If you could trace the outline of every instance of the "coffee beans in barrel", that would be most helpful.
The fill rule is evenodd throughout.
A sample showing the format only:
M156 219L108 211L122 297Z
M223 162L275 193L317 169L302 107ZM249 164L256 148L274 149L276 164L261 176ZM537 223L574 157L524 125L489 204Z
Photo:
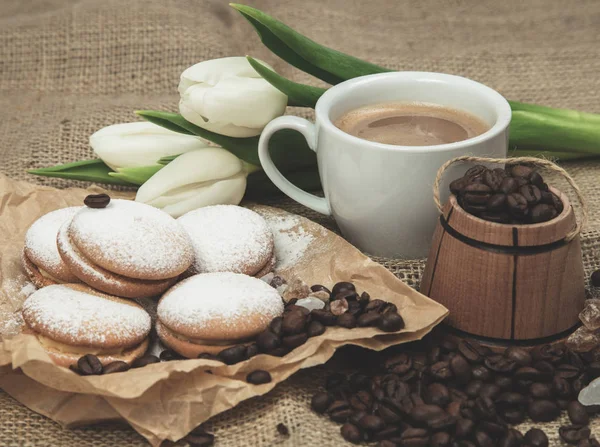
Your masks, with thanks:
M84 197L84 203L87 207L99 209L100 208L105 208L110 202L110 196L106 194L92 194Z
M529 166L519 165L507 166L505 170L498 168L491 170L480 164L467 171L464 176L451 182L450 190L457 198L459 203L464 210L485 220L498 223L529 224L545 222L554 218L563 211L563 205L559 197L549 191L547 185L540 174Z

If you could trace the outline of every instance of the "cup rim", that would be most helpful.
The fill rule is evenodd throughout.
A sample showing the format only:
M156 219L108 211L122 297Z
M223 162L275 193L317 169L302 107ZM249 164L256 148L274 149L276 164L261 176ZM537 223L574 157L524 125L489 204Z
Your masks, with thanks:
M362 76L344 81L328 89L318 100L315 107L316 120L324 127L349 143L362 143L381 150L409 153L440 152L456 150L479 144L495 137L505 131L511 121L512 111L509 103L499 92L479 82L460 76L434 72L403 71L401 72L388 72ZM367 85L388 78L397 78L401 80L451 82L466 85L487 97L499 116L492 127L485 132L477 136L456 142L437 145L417 146L394 145L366 140L349 134L336 127L331 120L329 114L331 104L335 98L346 93L357 85L363 84Z

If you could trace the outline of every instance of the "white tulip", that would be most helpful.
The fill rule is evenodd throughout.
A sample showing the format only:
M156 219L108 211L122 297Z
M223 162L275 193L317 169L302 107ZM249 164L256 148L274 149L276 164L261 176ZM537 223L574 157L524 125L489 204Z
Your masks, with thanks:
M97 156L101 159L112 169L148 166L157 164L158 160L163 157L185 153L191 151L208 147L207 141L198 137L174 132L149 122L133 122L107 126L92 134L89 139L90 144Z
M188 68L182 73L179 88L180 98L179 111L185 119L206 130L233 137L249 137L259 135L266 124L284 113L287 103L287 96L278 90L260 76L244 57L229 57L201 62ZM268 67L267 63L259 62Z
M182 154L155 174L139 188L135 200L161 209L174 217L178 217L189 211L206 206L220 204L239 204L245 192L248 171L241 160L225 149L212 147Z

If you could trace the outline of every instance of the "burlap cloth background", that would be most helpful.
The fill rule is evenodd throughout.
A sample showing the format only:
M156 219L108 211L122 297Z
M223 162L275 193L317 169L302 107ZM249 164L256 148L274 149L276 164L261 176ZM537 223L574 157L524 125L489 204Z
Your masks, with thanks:
M267 53L250 26L221 0L0 0L0 171L16 178L62 187L67 182L28 176L24 170L92 157L86 138L103 125L133 120L132 110L137 108L175 110L177 102L176 89L180 72L197 61L224 56L251 54L272 63L277 70L303 83L311 79ZM286 22L321 43L399 70L440 71L462 75L484 82L511 99L600 113L600 2L596 0L485 0L295 0L248 0L252 4ZM345 445L336 426L308 411L308 399L326 375L326 367L300 373L265 397L251 400L209 422L208 427L214 430L220 445L261 447L275 444L328 446ZM69 430L31 412L0 390L0 446L106 446L145 445L144 440L131 429L117 425ZM591 221L583 236L584 260L588 273L598 267L600 240L600 162L565 164L590 201ZM418 285L423 262L376 259L413 287ZM335 223L280 197L266 202L312 218L332 229ZM287 439L277 435L275 425L283 421L293 434ZM555 423L545 427L557 446ZM594 430L600 435L597 422Z

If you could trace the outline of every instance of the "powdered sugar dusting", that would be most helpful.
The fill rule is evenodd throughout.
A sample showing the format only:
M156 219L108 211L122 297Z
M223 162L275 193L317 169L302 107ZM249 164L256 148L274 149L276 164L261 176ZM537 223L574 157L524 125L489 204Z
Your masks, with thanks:
M189 238L184 230L171 216L151 206L136 202L116 199L111 201L107 207L101 209L83 208L74 217L68 229L72 240L87 257L93 252L93 257L97 264L108 269L108 265L117 265L122 269L144 272L142 279L149 279L155 276L163 278L173 276L172 271L184 271L192 262L193 253Z
M59 269L63 262L58 251L56 244L56 239L59 229L64 222L71 219L81 207L69 207L67 208L59 209L46 214L34 222L28 230L25 237L25 249L40 263L44 265L45 269Z
M110 300L105 298L80 291L61 285L52 285L39 290L32 294L25 302L23 306L23 316L33 328L40 327L44 328L44 335L54 338L50 334L70 340L75 344L93 347L105 347L106 340L115 340L117 344L139 339L145 337L149 333L151 326L150 316L142 309L136 306Z
M273 237L270 230L265 221L260 215L248 209L232 205L217 205L198 209L181 216L178 220L190 236L195 252L195 269L197 273L212 272L230 272L255 274L271 257L273 246ZM256 270L251 272L246 270L248 266L256 266Z
M292 267L301 260L305 252L314 239L313 235L305 230L302 226L302 219L298 216L289 214L285 215L279 215L269 214L264 216L273 233L275 248L275 254L277 259L276 270L286 269Z
M222 319L225 325L234 326L242 319L249 315L258 314L269 320L283 313L283 302L276 290L259 279L236 273L224 272L222 273L206 273L193 276L183 281L164 295L158 306L158 318L169 327L179 327L183 326L201 329L209 321L216 319Z

